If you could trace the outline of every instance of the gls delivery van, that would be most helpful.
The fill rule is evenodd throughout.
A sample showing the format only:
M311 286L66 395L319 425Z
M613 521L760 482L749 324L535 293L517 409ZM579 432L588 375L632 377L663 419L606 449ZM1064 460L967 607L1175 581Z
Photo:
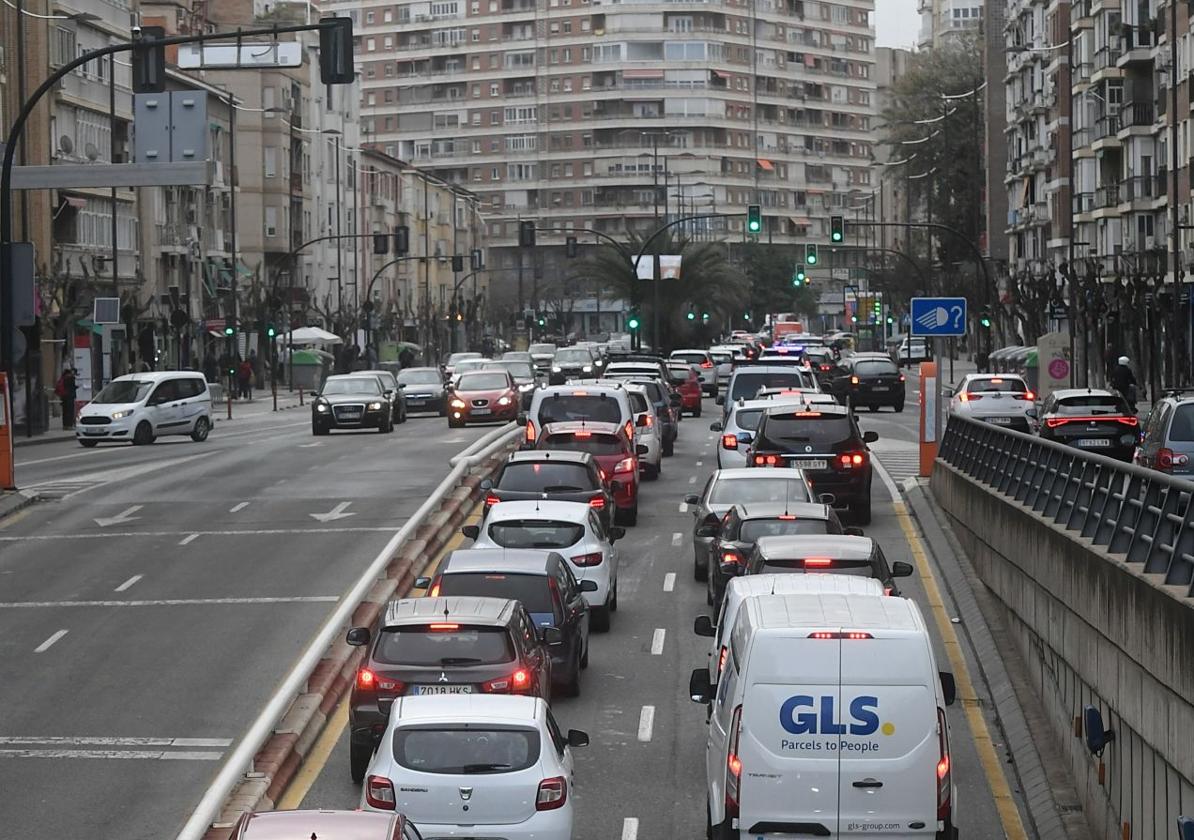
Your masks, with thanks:
M727 661L713 698L706 667L692 672L690 695L698 702L713 702L706 754L709 822L713 840L754 840L771 836L860 837L956 839L953 816L956 803L945 709L954 699L953 676L937 671L927 629L917 606L911 600L876 595L802 594L747 597L731 632Z

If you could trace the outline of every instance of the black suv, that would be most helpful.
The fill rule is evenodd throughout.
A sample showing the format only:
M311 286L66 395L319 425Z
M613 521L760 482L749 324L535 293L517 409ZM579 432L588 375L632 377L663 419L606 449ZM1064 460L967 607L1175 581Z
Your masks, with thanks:
M835 507L847 507L858 524L869 524L871 516L871 488L873 468L867 444L879 439L875 432L862 433L851 410L841 406L819 405L809 408L782 405L765 410L747 456L747 467L794 467L802 470L818 497L831 493Z
M598 586L594 580L577 581L563 556L553 551L514 549L463 549L452 552L440 565L433 579L419 578L415 585L438 597L477 596L516 599L523 605L538 628L557 628L563 636L563 643L550 648L554 692L558 688L564 696L578 696L580 692L580 671L588 666L590 623L590 611L582 593L596 591Z
M359 784L386 726L391 703L397 696L463 693L529 694L548 698L551 689L551 659L547 647L562 644L561 631L552 627L539 630L523 605L511 599L483 597L425 598L396 599L389 603L374 632L366 626L348 630L347 644L368 647L351 689L349 711L351 776Z
M585 503L598 512L603 524L609 528L613 505L613 498L591 453L557 450L526 450L512 453L495 480L485 479L479 484L484 496L486 509L500 502L537 499Z
M760 537L755 544L746 564L745 573L749 575L785 573L822 573L866 576L881 581L887 595L901 595L893 578L911 576L914 570L911 564L899 561L889 564L878 543L867 537L850 535L824 535L826 536Z
M882 406L889 406L897 412L903 412L905 400L905 376L901 374L895 362L885 355L855 355L842 360L829 374L828 388L839 401L854 408L865 406L875 412Z

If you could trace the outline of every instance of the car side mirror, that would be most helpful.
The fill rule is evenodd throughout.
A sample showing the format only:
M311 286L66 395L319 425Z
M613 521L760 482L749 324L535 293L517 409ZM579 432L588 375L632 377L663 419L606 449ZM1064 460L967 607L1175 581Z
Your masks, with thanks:
M401 390L406 388L408 384L404 383L397 383L397 388Z
M672 394L669 399L670 403L672 407L680 407L682 404L682 399L681 395L677 394Z
M593 592L598 591L598 585L596 581L589 579L578 581L578 587L580 592Z
M710 424L710 431L717 432L722 432L724 427L720 421L717 421Z
M690 698L694 702L707 704L711 702L713 695L713 689L707 668L699 668L693 670L690 676L689 688Z
M939 672L939 678L942 690L944 702L948 706L954 705L956 698L956 685L954 675L949 672Z
M752 443L754 439L753 433L748 432L742 432L737 435L737 440L740 445L747 445Z
M466 525L461 528L462 535L469 539L476 540L479 536L479 526L474 524L472 525Z
M720 406L725 404L725 397L722 395L718 395L715 399L715 404Z
M482 479L478 486L481 491L488 491L492 489L494 485L492 479L486 478Z
M623 539L626 535L626 530L622 527L617 526L609 528L609 534L610 542L612 543L618 540Z
M711 637L715 636L715 627L711 617L707 615L698 615L694 621L693 631L697 636L706 637Z
M699 496L695 494L689 494L684 497L685 503L689 505L698 505L700 501Z
M1090 752L1096 756L1100 756L1107 745L1116 739L1115 732L1104 727L1102 715L1096 707L1088 705L1083 708L1083 718L1086 744Z
M818 500L823 504L830 506L834 505L836 501L836 495L829 493L823 493L818 496ZM849 533L848 529L846 533Z
M648 424L648 418L647 414L643 413L638 416L635 423L635 427L646 427Z
M712 538L717 536L720 531L720 526L716 523L702 523L695 531L695 536L702 538Z
M420 576L415 579L413 586L416 589L428 589L431 585L431 578L427 576Z
M392 397L394 393L393 389L387 389L382 393L387 399Z
M863 439L865 443L873 443L879 440L879 436L876 432L872 431L868 431L863 434Z
M368 644L371 636L369 628L365 627L353 627L346 633L346 642L352 646L363 646Z
M541 629L541 637L544 643L549 646L557 646L562 644L564 640L562 632L559 628L553 627L545 627Z
M576 748L589 746L590 742L589 735L584 731L573 729L569 729L567 735L567 740L569 747Z
M521 412L516 416L516 421L517 425L524 427L526 426L528 421L527 415L525 412Z
M640 456L644 456L648 454L649 450L647 446L642 444L638 444L635 448L636 455Z
M909 577L913 575L914 571L914 567L909 563L901 561L895 561L892 565L892 577Z
M737 563L729 562L731 563L722 563L719 567L724 577L731 578L741 576L745 573L745 568Z

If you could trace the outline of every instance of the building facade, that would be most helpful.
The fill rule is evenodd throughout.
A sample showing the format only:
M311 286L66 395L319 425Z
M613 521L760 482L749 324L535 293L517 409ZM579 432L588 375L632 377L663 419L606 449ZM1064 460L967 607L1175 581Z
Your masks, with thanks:
M925 49L939 46L947 39L959 32L976 32L982 27L984 16L984 0L919 0L918 9L921 16L921 30L919 40L919 47Z

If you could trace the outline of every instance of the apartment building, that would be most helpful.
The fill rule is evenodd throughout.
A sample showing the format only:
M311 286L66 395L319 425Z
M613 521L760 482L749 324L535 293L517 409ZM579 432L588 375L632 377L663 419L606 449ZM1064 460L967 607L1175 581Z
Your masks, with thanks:
M913 211L908 176L915 173L906 169L911 162L907 156L894 155L889 147L878 143L875 149L875 162L877 166L877 213L879 222L904 223L912 220ZM913 54L910 50L885 47L876 49L876 112L881 115L891 103L893 87L907 70ZM909 237L906 230L896 228L879 230L879 245L905 251Z
M644 234L683 207L744 214L748 203L764 206L764 241L786 243L827 238L828 215L845 205L850 191L870 190L875 81L874 0L723 0L679 3L536 0L347 0L325 6L354 16L363 98L361 116L364 141L478 194L490 238L499 248L489 263L499 272L515 265L518 220L530 218L561 233L540 233L539 243L563 245L564 228L590 228L622 237L628 228ZM550 265L528 267L529 277L552 276L553 249L542 249ZM731 217L723 228L730 236L741 235L743 219Z
M918 46L922 49L939 47L948 39L961 32L976 32L982 27L984 15L984 0L919 0L918 9L921 16L921 29ZM994 0L999 3L1006 0Z

